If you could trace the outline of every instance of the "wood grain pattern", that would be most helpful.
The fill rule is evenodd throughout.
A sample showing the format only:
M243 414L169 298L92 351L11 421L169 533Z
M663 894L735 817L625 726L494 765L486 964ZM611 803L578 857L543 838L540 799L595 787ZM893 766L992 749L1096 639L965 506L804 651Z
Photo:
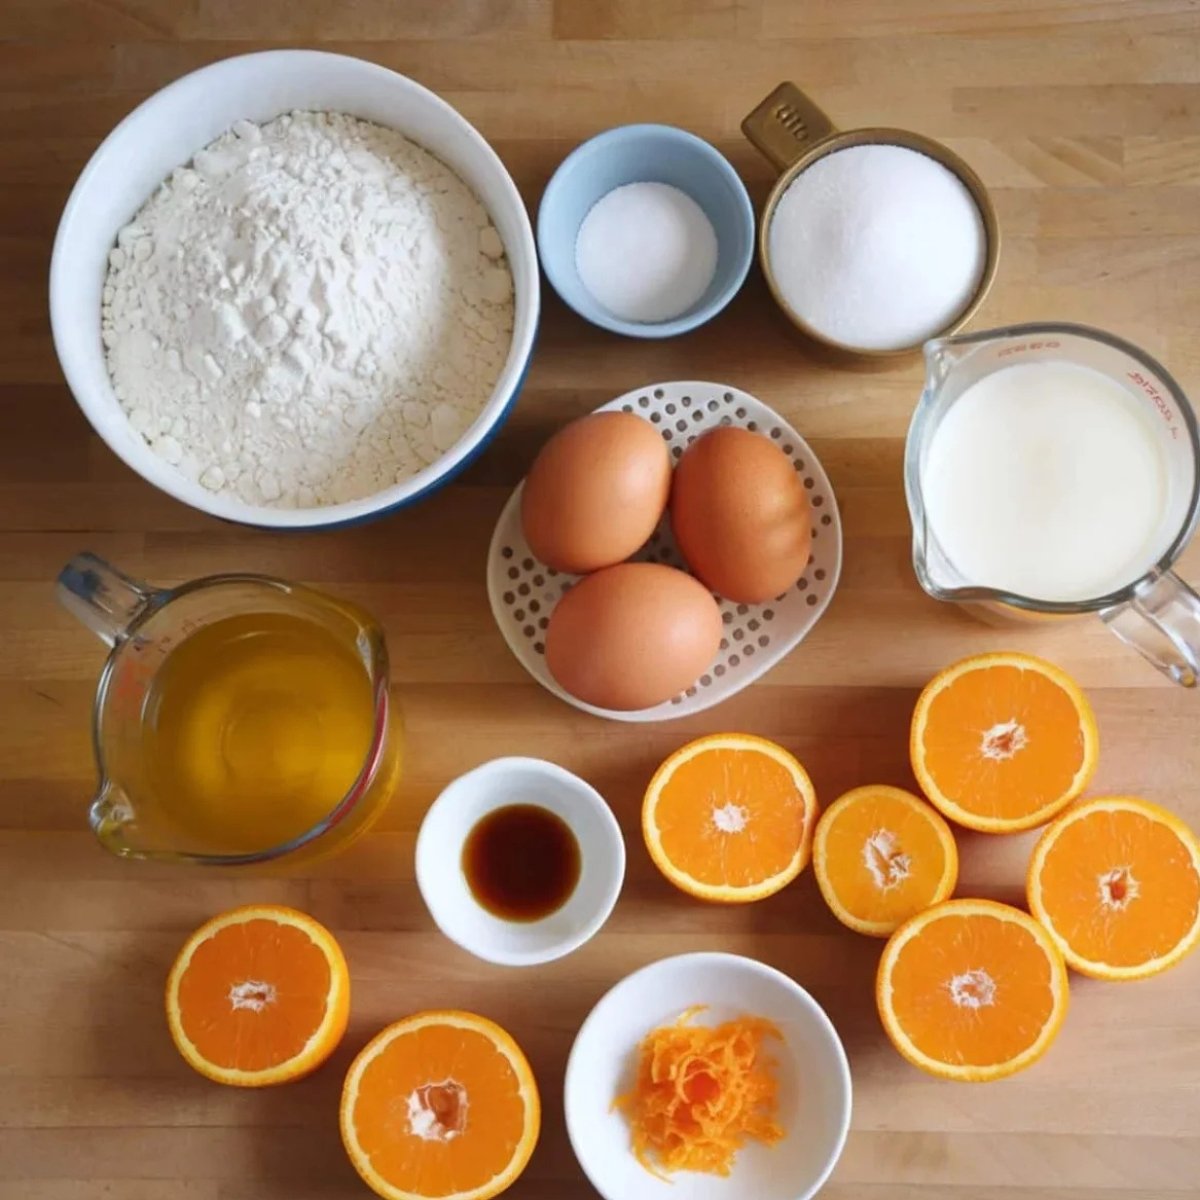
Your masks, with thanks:
M1166 684L1092 621L1040 632L988 629L923 597L912 578L900 474L902 439L922 373L916 362L866 374L834 369L807 358L774 311L756 273L727 313L706 329L667 344L623 342L582 324L550 295L529 386L501 439L462 481L419 508L368 528L308 537L277 537L213 523L142 485L93 437L59 377L45 315L48 248L67 189L96 143L135 103L182 72L226 55L272 45L323 45L370 58L420 79L460 108L499 149L532 208L555 165L579 139L626 120L678 122L727 152L760 203L772 174L738 134L739 119L782 78L796 79L843 126L888 122L944 139L976 167L993 193L1006 238L999 277L977 327L1036 317L1081 320L1114 329L1161 357L1194 396L1200 394L1200 11L1194 0L325 0L4 0L0 23L0 632L0 1200L351 1200L366 1194L339 1150L335 1114L341 1073L358 1047L384 1022L426 1005L474 1007L507 1024L527 1048L545 1093L545 1136L513 1200L582 1200L591 1194L564 1139L560 1075L574 1031L593 1002L624 973L669 952L705 948L746 952L791 972L824 1003L848 1044L856 1083L855 1129L825 1200L1160 1200L1200 1194L1200 960L1141 985L1076 982L1066 1032L1046 1060L1018 1080L971 1089L921 1078L889 1049L875 1019L870 988L880 946L843 931L824 910L811 879L749 909L709 909L675 894L653 871L636 832L640 793L656 762L691 734L740 727L778 738L806 762L824 799L865 780L909 781L904 735L917 687L959 654L1011 645L1052 656L1091 688L1103 735L1097 790L1141 791L1200 825L1198 699ZM835 481L847 532L845 577L830 612L809 640L759 685L718 709L674 724L634 728L600 723L564 707L527 679L492 626L482 580L491 523L542 441L558 424L637 384L677 377L727 379L781 410L812 442ZM85 546L156 582L245 567L311 580L362 601L387 625L411 754L401 792L375 835L306 875L217 876L114 861L86 833L85 807L93 781L87 713L103 649L54 604L50 581L65 558ZM610 799L629 840L628 886L605 932L573 957L531 973L483 967L438 936L413 884L412 845L423 808L457 772L512 751L549 757L584 775ZM343 938L355 982L351 1031L332 1065L307 1082L262 1096L218 1088L194 1076L172 1050L160 1010L165 969L185 934L215 910L252 899L296 903L332 925ZM1031 839L964 836L962 892L1017 900ZM1200 546L1182 564L1189 579L1200 577Z

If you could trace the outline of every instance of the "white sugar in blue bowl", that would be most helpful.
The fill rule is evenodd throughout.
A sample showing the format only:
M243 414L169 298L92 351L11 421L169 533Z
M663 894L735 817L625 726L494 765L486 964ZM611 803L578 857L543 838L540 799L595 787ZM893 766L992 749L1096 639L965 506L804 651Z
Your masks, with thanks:
M561 164L544 192L538 212L537 239L542 267L553 288L567 305L591 323L617 333L640 338L667 338L693 330L723 311L745 281L754 253L754 211L745 187L731 164L711 144L682 129L659 124L639 124L613 128L579 145ZM680 190L699 206L716 236L716 268L702 294L678 314L663 320L628 320L607 309L586 287L577 268L576 255L580 228L597 203L619 188L636 183L656 183Z

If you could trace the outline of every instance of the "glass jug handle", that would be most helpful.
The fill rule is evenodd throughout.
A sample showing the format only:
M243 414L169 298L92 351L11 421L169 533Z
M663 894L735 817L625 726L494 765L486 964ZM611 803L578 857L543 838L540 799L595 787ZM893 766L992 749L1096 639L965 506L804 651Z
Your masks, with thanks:
M60 572L57 582L58 597L63 606L111 647L121 640L130 624L153 598L154 591L125 575L99 557L89 552L83 552L74 557Z
M1195 687L1200 681L1200 595L1171 572L1162 572L1151 577L1139 587L1133 599L1124 604L1101 612L1101 617L1115 634L1175 682L1186 687Z

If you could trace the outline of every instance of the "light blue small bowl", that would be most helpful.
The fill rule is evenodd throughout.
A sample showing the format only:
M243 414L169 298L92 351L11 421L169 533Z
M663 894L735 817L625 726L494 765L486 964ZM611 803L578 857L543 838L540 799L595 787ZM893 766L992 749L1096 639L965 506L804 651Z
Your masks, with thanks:
M682 129L660 124L637 124L613 128L581 144L563 161L548 184L540 204L537 225L538 250L544 272L563 302L591 323L614 332L640 338L667 338L695 329L723 310L743 284L753 258L755 223L753 207L742 181L730 163L711 144ZM622 320L601 306L584 287L577 273L575 255L578 230L593 205L613 189L634 182L660 182L683 190L701 207L712 224L718 240L718 258L714 277L704 295L687 311L671 320L649 323Z

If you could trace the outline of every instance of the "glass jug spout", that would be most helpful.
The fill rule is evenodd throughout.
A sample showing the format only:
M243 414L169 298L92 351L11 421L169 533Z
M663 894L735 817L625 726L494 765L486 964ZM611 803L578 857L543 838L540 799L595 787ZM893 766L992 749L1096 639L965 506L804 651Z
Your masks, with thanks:
M944 386L953 370L969 353L974 342L970 334L932 339L923 344L923 352L926 374L924 389L926 393L935 392Z
M82 552L67 563L58 575L57 586L60 603L110 647L122 640L129 628L154 600L156 593L145 585L131 578L91 552Z
M145 851L131 844L129 834L135 820L134 809L130 799L112 779L102 779L89 809L89 822L93 831L107 850L122 857L142 857Z

